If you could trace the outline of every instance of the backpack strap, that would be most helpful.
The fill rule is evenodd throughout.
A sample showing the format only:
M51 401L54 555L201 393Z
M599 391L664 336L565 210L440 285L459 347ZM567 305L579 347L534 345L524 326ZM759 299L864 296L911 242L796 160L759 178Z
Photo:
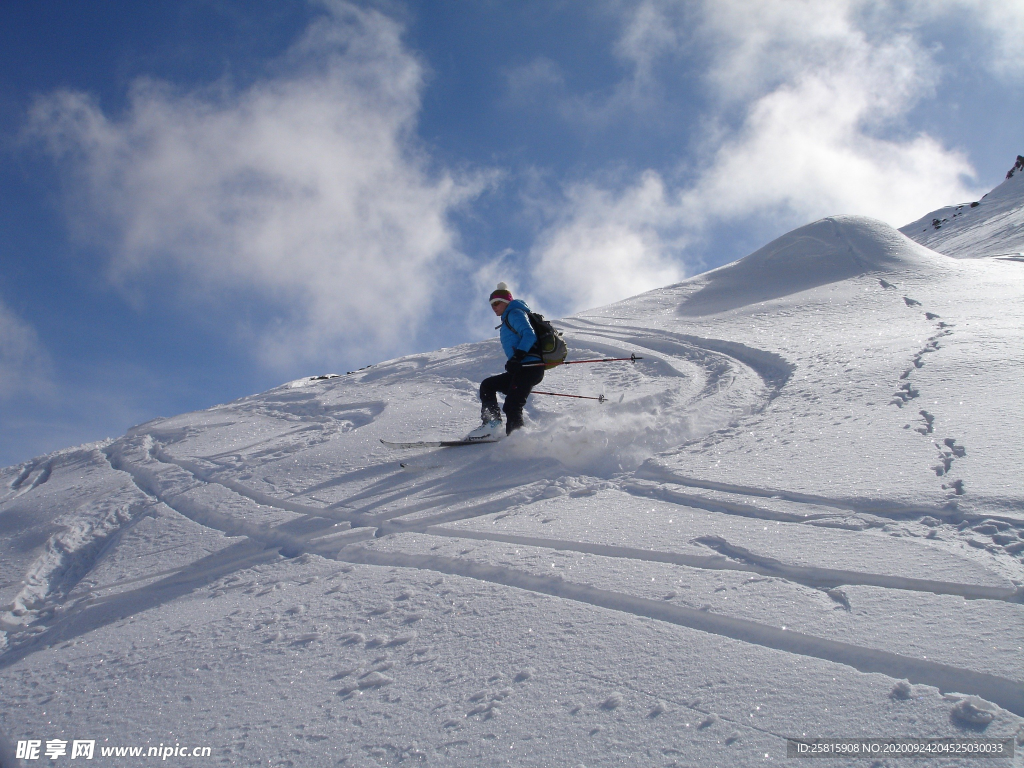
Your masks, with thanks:
M539 354L539 350L540 340L536 333L536 330L534 329L535 336L537 336L536 340L529 350L525 353L528 355L535 354ZM503 319L502 323L512 332L517 336L521 337L522 335L511 325L506 315ZM528 322L530 323L531 329L535 328L534 327L530 317L531 312L526 312Z

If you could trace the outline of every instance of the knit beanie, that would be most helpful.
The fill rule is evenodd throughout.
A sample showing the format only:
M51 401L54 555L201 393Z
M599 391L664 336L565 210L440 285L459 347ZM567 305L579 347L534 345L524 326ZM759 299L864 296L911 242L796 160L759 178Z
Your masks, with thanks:
M505 282L499 282L495 290L490 295L489 301L492 306L499 302L509 303L514 299Z

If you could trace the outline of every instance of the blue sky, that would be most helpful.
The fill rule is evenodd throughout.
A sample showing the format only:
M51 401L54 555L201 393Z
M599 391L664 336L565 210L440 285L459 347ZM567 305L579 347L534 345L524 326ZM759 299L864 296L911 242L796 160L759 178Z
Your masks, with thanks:
M304 2L202 0L86 3L11 0L0 12L0 466L78 443L118 435L134 423L227 401L305 375L349 370L397 355L485 338L494 332L483 297L502 278L540 310L555 316L614 301L733 260L800 224L831 214L865 214L900 226L942 205L975 199L1000 182L1024 144L1024 1L926 0L644 0Z

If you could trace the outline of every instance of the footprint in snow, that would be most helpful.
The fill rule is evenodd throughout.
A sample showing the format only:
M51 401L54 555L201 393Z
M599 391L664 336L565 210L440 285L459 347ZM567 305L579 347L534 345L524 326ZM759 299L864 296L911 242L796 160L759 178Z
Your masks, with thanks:
M961 480L956 480L949 484L942 484L941 487L944 490L952 490L957 497L965 494L964 480L960 479Z
M698 729L705 729L713 725L719 721L719 717L716 713L711 713L703 719L700 724L697 725Z
M909 682L910 681L902 680L896 683L890 694L890 698L903 701L908 700L912 697L912 688Z
M486 703L481 703L470 709L466 714L466 718L471 717L476 715L485 714L491 711L492 708L490 704Z
M333 676L328 679L332 681L342 679L362 670L362 665L349 667L342 669Z
M615 692L610 695L600 704L600 708L609 711L614 710L621 706L624 702L624 698L622 694L618 692Z
M529 680L536 674L536 670L531 667L526 667L516 674L514 678L514 682L521 683Z
M347 696L358 690L364 690L385 687L395 681L379 672L371 672L356 682L345 686L338 693L339 696Z
M943 442L950 450L956 458L963 458L967 455L965 446L960 445L956 445L956 440L952 438L946 438Z
M373 671L359 680L359 687L362 689L386 686L395 681L379 672Z
M968 696L956 704L952 711L953 718L965 724L973 726L986 726L994 720L996 713L995 705L975 696Z
M925 423L924 426L917 428L916 431L923 435L932 434L934 431L934 425L935 419L934 415L925 410L920 410L919 414L923 419Z
M851 605L847 594L841 589L837 587L826 591L827 596L847 611L851 611Z

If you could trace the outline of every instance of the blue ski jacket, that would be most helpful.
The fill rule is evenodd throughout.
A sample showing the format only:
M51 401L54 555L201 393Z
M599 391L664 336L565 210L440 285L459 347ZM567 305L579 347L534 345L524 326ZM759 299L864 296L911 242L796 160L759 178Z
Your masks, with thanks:
M530 309L526 303L517 299L509 303L501 316L502 322L500 329L500 341L507 358L511 359L517 350L529 351L537 342L537 338L530 323L528 316ZM523 362L541 362L541 358L534 353L524 358Z

